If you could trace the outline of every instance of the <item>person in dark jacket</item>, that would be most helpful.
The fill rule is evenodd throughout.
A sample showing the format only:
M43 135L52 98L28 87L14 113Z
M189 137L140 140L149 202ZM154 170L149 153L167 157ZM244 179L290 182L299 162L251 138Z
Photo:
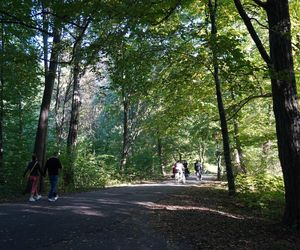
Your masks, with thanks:
M23 176L24 178L29 171L29 177L28 175L29 180L31 183L31 195L29 199L29 201L33 202L40 199L41 197L38 192L38 186L40 178L40 177L42 174L42 172L39 164L37 160L37 158L35 154L34 155L33 153L31 162L28 163L27 167L24 172Z
M55 152L52 157L50 157L47 161L45 165L44 171L44 175L45 177L48 170L48 174L50 183L50 190L48 196L48 201L53 202L51 201L55 201L58 199L57 190L57 185L59 177L59 172L62 168L62 165L59 159L58 158L58 152Z

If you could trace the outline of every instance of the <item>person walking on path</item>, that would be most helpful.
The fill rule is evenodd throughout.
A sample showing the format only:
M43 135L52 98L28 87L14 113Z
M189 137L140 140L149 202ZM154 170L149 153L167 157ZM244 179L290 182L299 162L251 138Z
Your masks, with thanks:
M31 183L31 195L29 199L30 202L33 202L40 199L41 197L38 192L38 185L40 177L42 174L42 172L39 164L37 160L37 158L35 154L34 155L33 153L31 162L28 163L27 167L24 172L23 177L25 177L28 172L29 174L28 178Z
M48 174L50 183L50 190L48 196L48 201L52 202L57 200L58 199L57 190L57 185L59 177L59 172L62 168L62 165L59 159L58 158L58 152L55 152L52 157L50 157L47 161L45 165L44 174L45 177L48 170Z
M195 173L199 181L200 180L201 182L202 178L202 166L201 162L198 161L200 160L196 160L196 162L194 164Z

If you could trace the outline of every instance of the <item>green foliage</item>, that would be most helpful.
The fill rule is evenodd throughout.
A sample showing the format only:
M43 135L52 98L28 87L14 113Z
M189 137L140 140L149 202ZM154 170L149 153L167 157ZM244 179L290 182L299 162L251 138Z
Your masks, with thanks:
M75 177L75 189L82 189L97 188L106 186L110 179L112 175L112 171L109 170L107 166L105 166L105 162L101 156L96 156L90 153L83 156L78 156L75 165L74 173Z
M250 208L257 210L261 213L268 216L273 217L278 217L282 214L282 210L284 205L284 187L283 180L281 176L276 176L264 173L253 175L249 175L241 174L236 177L236 184L239 194L239 198Z

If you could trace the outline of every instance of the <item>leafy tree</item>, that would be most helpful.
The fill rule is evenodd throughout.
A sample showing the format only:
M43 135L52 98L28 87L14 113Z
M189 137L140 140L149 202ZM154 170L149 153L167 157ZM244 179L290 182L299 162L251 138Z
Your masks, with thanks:
M285 186L285 197L286 201L283 222L289 225L295 225L299 226L300 212L300 202L299 198L300 190L297 184L300 177L300 152L299 148L300 142L300 135L299 131L300 121L298 102L292 52L291 39L290 17L289 10L289 2L286 0L281 1L277 0L269 0L265 2L258 0L253 1L265 11L268 20L269 36L270 56L267 52L253 26L240 1L234 0L236 6L263 59L266 63L268 67L271 80L272 89L273 105L276 123L276 129L278 144L279 157L283 173Z

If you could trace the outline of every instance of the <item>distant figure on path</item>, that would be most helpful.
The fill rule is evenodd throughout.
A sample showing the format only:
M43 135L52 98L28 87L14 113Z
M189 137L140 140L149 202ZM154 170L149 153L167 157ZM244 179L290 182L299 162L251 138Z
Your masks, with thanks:
M195 161L194 166L197 178L199 179L197 180L202 180L202 166L200 162L198 161L200 160L196 160L196 163Z
M40 166L38 162L35 154L32 154L32 158L31 162L29 162L25 171L24 172L23 176L24 178L29 171L29 175L28 178L31 183L31 195L29 199L30 202L33 202L40 199L41 197L42 196L38 194L38 185L40 177L42 174L42 172Z
M182 182L184 185L186 181L184 173L185 169L184 170L184 165L179 161L177 161L175 165L176 172L175 175L175 179L177 182L178 183Z
M189 176L190 172L188 168L188 164L186 160L183 161L183 162L185 177L187 178Z
M48 169L48 173L50 184L50 190L48 196L48 201L52 202L57 200L58 199L57 190L57 185L59 177L59 170L62 169L62 165L59 159L58 158L58 152L54 152L53 156L48 159L45 165L44 174L45 177Z

